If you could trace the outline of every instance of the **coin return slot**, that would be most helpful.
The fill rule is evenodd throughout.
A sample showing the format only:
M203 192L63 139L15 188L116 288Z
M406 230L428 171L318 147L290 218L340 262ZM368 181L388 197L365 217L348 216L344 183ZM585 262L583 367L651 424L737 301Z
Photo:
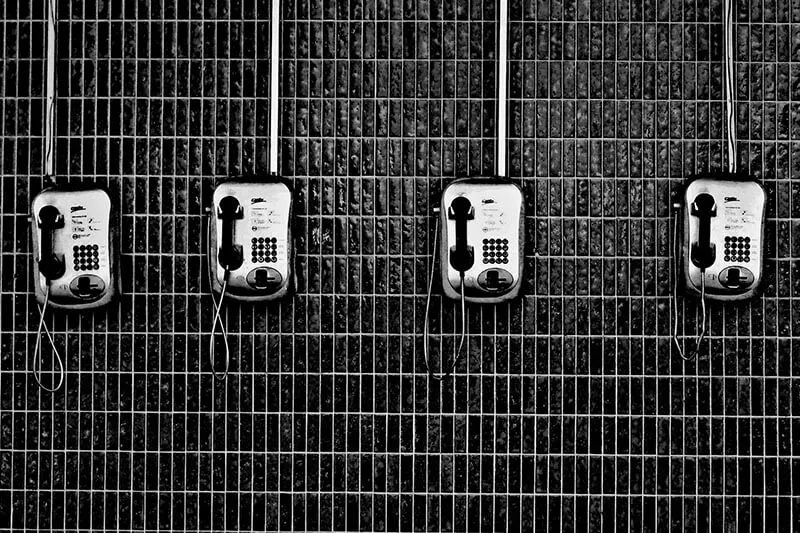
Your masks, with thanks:
M486 289L494 292L506 290L507 288L511 286L513 279L511 274L506 270L498 268L494 268L483 271L478 277L478 284Z

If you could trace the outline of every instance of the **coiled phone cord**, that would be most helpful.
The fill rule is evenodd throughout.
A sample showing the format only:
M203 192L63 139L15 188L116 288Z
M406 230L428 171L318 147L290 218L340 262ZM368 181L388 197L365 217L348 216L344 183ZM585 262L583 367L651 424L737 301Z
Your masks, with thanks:
M423 350L425 366L430 378L440 382L452 375L462 355L466 341L467 331L467 325L464 286L464 272L460 271L460 298L461 320L461 333L458 348L454 357L451 363L445 372L436 374L431 367L429 355L430 347L429 323L430 307L435 269L436 259L438 252L439 216L439 210L435 209L435 216L436 221L433 244L433 251L431 255L431 263L424 317L423 344Z
M682 253L679 237L680 210L675 206L675 213L673 228L673 242L675 263L672 268L673 274L673 289L672 293L673 323L672 339L680 357L686 361L691 361L695 359L699 352L700 346L706 335L707 330L706 326L707 318L707 314L705 292L705 268L700 269L701 301L701 321L700 332L696 339L696 343L694 349L687 355L685 351L685 339L681 337L678 331L679 327L679 311L678 290L680 277L677 259Z
M39 387L46 392L53 393L60 389L63 384L65 377L65 372L63 360L57 348L51 333L45 322L45 315L48 307L50 292L50 284L48 279L46 287L43 306L40 309L40 318L38 326L32 364L32 373ZM41 340L43 329L47 336L53 351L53 357L55 365L57 368L57 384L52 387L47 387L41 380L42 368Z

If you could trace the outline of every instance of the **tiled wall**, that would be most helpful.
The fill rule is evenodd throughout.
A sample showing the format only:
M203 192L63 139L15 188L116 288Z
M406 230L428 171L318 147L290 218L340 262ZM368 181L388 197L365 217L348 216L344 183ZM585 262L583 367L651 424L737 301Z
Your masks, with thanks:
M3 4L2 110L0 316L0 528L216 530L279 529L421 530L618 529L757 527L776 516L782 530L800 529L797 483L800 395L800 3L788 0L738 0L736 44L740 165L763 183L768 195L766 276L763 296L748 303L710 306L710 337L696 362L684 365L670 347L670 192L687 177L723 167L720 1L513 1L510 6L510 174L528 195L525 296L510 304L469 310L470 347L453 380L432 387L424 372L421 334L432 231L431 200L456 175L493 173L496 9L489 1L287 0L283 3L281 81L281 169L297 189L299 291L281 304L229 305L226 317L235 357L227 383L216 386L209 371L207 345L212 305L205 265L204 213L217 177L267 170L269 3L229 0L184 2L60 0L58 181L100 182L121 204L123 297L106 311L51 315L69 370L65 387L55 395L41 394L27 369L37 324L26 216L41 180L44 2L7 1ZM435 286L432 327L434 351L453 351L459 315ZM699 306L690 300L680 305L688 332L695 329Z

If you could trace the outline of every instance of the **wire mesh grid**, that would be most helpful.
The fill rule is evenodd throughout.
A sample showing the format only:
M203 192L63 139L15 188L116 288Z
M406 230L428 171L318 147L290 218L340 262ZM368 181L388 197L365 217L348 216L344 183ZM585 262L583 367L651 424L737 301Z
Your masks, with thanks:
M27 369L36 324L27 218L31 196L41 189L44 2L3 4L1 256L0 267L0 529L327 530L717 529L723 526L800 528L795 485L798 323L800 220L800 103L800 8L788 1L739 1L736 40L740 166L762 181L768 197L765 291L752 303L710 306L710 334L697 362L684 365L670 350L670 192L688 176L724 165L720 2L512 2L509 11L509 174L526 190L528 226L524 296L512 304L471 308L469 350L452 381L432 389L423 370L421 329L432 228L431 201L452 176L493 173L496 5L482 2L285 1L282 6L281 172L295 182L299 284L297 295L277 305L230 304L226 318L233 351L232 371L224 386L215 386L208 368L206 340L212 304L205 272L203 214L216 178L268 168L269 3L226 0L188 3L59 1L58 180L97 182L110 188L121 209L123 297L107 310L78 314L54 313L51 322L69 366L65 388L55 396L41 395ZM455 349L456 305L433 295L433 346L440 354ZM686 331L696 328L697 305L682 303Z

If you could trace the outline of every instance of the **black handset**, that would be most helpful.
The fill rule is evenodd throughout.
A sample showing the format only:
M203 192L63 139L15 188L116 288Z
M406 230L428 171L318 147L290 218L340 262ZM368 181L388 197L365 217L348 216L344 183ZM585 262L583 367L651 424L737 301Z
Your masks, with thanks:
M474 219L474 209L469 199L463 196L459 196L453 200L448 210L448 218L455 220L455 245L450 248L450 255L449 259L451 267L460 272L464 272L470 269L474 263L474 247L467 244L467 221Z
M37 223L41 231L41 245L40 256L38 260L38 265L40 273L46 278L51 281L59 278L64 275L66 269L63 253L56 253L54 245L55 241L55 231L64 227L64 217L56 207L52 205L46 205L39 210L37 217Z
M235 197L231 196L226 196L219 201L217 212L218 218L222 220L221 241L218 254L218 260L221 266L227 270L236 270L243 264L243 250L241 245L234 244L234 232L235 220L243 218L243 210L241 205Z
M716 257L716 248L715 244L711 242L711 218L716 217L717 213L717 207L713 196L707 193L703 193L696 196L691 205L691 215L699 218L698 233L698 241L691 244L691 259L693 264L702 269L705 269L713 265Z

